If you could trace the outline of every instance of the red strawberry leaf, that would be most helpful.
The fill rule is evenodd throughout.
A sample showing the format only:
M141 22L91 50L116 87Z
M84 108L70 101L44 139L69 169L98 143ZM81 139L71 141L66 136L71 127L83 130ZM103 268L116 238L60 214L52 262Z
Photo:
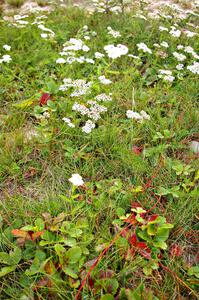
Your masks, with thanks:
M41 97L40 96L40 101L39 102L40 106L46 105L48 101L49 99L50 101L50 97L51 97L49 93L43 93Z

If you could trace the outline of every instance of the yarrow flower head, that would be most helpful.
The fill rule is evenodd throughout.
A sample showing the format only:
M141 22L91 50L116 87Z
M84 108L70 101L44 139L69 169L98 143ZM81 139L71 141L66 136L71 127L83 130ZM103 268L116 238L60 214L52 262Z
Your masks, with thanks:
M198 74L199 76L199 62L194 62L193 65L187 66L187 69L193 73L194 74Z
M66 123L69 127L74 128L75 126L71 121L69 118L64 117L62 120Z
M72 177L68 180L75 186L80 186L84 185L84 182L82 178L79 174L72 174Z
M173 56L180 62L184 61L186 58L187 57L183 54L177 52L173 52Z
M160 75L159 73L158 77L161 78L163 78L163 80L171 82L173 82L175 78L176 77L172 76L172 71L168 70L161 70L163 69L159 70Z
M95 52L95 58L98 59L99 59L105 56L105 55L99 52Z
M101 76L98 77L98 78L101 83L105 85L108 85L112 83L112 81L108 79L103 75Z
M5 51L10 51L11 50L11 46L10 46L6 44L4 46L3 44L3 49L7 50Z
M152 54L152 50L149 48L148 47L145 43L142 42L137 44L138 50L142 50L145 54L146 53Z
M180 37L181 33L181 31L177 29L173 26L170 28L172 28L169 33L174 37L176 37L176 38Z
M115 59L122 56L127 54L128 53L128 49L125 45L119 44L117 46L111 45L106 45L104 48L104 49L109 57L113 59Z
M4 54L0 60L0 63L4 63L2 62L7 63L11 63L9 62L13 60L12 59L11 56L6 54L5 56Z
M121 35L119 31L117 31L113 30L110 26L107 27L108 33L108 34L113 36L115 38L121 37Z
M87 134L91 132L93 128L94 130L95 127L95 123L94 123L90 120L88 120L82 128L82 132L87 133Z
M127 110L126 114L127 118L132 119L133 119L137 120L141 122L145 119L146 120L150 120L150 116L144 111L143 110L139 113L135 112L131 110Z

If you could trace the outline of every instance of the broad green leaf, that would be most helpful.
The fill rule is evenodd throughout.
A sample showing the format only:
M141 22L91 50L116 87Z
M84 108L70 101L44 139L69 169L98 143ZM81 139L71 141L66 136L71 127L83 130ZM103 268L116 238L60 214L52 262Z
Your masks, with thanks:
M11 261L13 265L15 264L17 265L20 261L22 257L22 252L20 248L16 247L14 250L9 253Z
M199 265L195 266L194 266L188 269L188 275L192 276L192 275L196 277L197 278L199 278Z
M169 235L169 229L160 227L157 229L156 237L155 240L158 241L166 241L168 239Z
M44 230L45 225L43 220L41 218L37 218L35 221L35 225L37 230L40 231Z
M167 249L167 244L163 241L156 241L152 244L154 244L154 246L162 249L165 250Z
M66 267L64 267L61 269L65 272L64 273L73 278L76 279L78 278L77 274L70 268Z
M68 262L71 264L77 263L80 259L82 254L81 248L78 246L74 247L73 247L66 252L66 257L68 258Z
M12 272L16 269L17 266L13 265L15 266L10 266L4 267L0 269L0 277L2 277Z

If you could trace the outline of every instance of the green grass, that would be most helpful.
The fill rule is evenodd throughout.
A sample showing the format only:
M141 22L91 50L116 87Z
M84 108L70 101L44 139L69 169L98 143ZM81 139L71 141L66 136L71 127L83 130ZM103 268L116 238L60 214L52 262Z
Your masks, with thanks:
M17 28L1 20L0 43L1 55L10 54L12 61L8 64L4 63L0 64L0 200L1 216L0 251L8 252L16 248L17 242L11 233L11 229L18 229L25 225L33 225L35 220L47 212L54 217L63 212L66 214L65 219L77 229L82 228L82 236L75 237L78 246L87 248L88 253L82 254L82 259L73 265L77 278L73 279L63 274L58 265L58 254L51 245L44 248L38 243L28 241L30 248L21 245L22 256L13 271L1 277L0 290L0 299L75 299L80 281L89 269L84 264L100 255L99 246L108 245L125 225L118 221L118 208L123 209L125 214L130 212L132 202L139 201L145 210L150 210L157 201L152 194L158 195L163 187L166 191L150 214L154 213L165 217L168 222L174 225L167 241L168 248L161 252L160 262L177 275L181 282L160 266L149 275L143 274L143 267L149 262L138 254L128 259L129 248L128 241L121 237L106 254L91 274L96 288L85 286L82 293L85 299L101 299L102 295L109 293L122 299L157 299L177 299L182 297L195 300L198 282L196 276L189 274L189 269L197 264L197 242L195 237L198 227L198 207L197 176L198 158L189 150L189 142L198 138L198 116L197 109L198 87L197 76L184 68L182 77L174 71L176 78L173 83L164 82L157 75L159 69L174 70L177 62L172 54L176 49L177 45L192 46L195 51L199 50L197 37L187 38L184 34L179 38L174 38L168 33L158 31L159 25L168 27L173 25L177 20L159 20L134 18L133 13L122 15L89 15L85 12L75 8L70 8L53 11L45 21L45 26L55 32L55 38L44 39L40 38L41 30L35 25L28 24L23 28ZM104 52L103 47L109 44L123 44L129 47L129 53L140 56L140 61L124 56L113 61L106 56L101 62L96 60L96 64L84 64L60 65L56 63L63 44L72 37L84 39L81 28L87 24L90 31L97 31L97 36L84 43L91 49L88 56L93 58L95 51ZM97 123L96 128L89 134L82 133L81 128L86 119L71 111L74 102L85 103L88 99L93 100L96 95L104 92L113 94L113 101L106 104L107 111ZM95 82L90 95L79 98L70 98L70 92L57 91L64 78L83 79ZM36 251L41 250L54 261L56 272L43 270L31 275L24 272L31 267ZM35 109L39 104L39 99L44 92L50 92L54 105L48 108L50 118L41 120L36 117ZM126 111L132 108L132 96L136 104L134 109L137 113L144 109L152 119L141 123L126 118ZM68 180L73 173L79 173L83 178L86 188L79 188L71 194L71 185ZM167 41L169 46L166 60L155 54L154 43ZM145 42L153 51L153 55L143 54L137 51L136 43ZM176 164L184 167L188 165L193 169L186 174L177 175L174 168ZM143 186L154 176L152 186L145 192L133 192L136 187ZM115 40L107 34L107 26L120 31L121 37ZM100 85L97 79L101 74L112 80L111 86ZM187 22L196 23L193 15L185 20L178 21L179 28L188 28ZM170 250L173 243L183 250L179 257L170 255ZM70 128L62 121L62 117L71 117L77 128ZM141 155L136 155L133 150L134 145L143 148ZM191 65L195 59L187 53L186 65ZM1 50L4 44L11 45L11 51ZM49 280L38 289L37 285L44 278ZM170 190L178 185L177 196ZM100 274L105 274L109 269L111 276L104 275L104 282ZM6 266L0 254L0 267ZM33 14L27 20L31 23L36 18ZM130 295L137 290L140 298ZM55 230L56 238L64 234ZM78 192L77 199L70 198ZM122 298L121 293L128 294Z

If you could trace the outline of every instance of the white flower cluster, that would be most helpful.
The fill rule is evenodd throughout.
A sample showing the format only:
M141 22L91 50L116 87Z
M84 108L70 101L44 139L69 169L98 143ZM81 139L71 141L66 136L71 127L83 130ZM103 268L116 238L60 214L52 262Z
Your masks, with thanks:
M108 79L103 75L101 76L98 77L98 78L100 82L101 83L105 85L108 85L112 83L113 82L109 79Z
M112 101L112 94L111 93L108 95L107 95L104 93L98 95L94 98L98 101L103 102L108 102Z
M163 80L171 82L173 82L175 78L172 74L172 71L168 70L161 70L163 69L159 70L160 75L159 73L158 77L161 78L163 78Z
M41 31L44 31L41 33L41 37L45 39L48 38L52 38L56 35L55 34L51 29L47 28L42 24L39 24L38 27Z
M186 58L187 57L183 54L177 52L173 52L173 56L180 62L184 61Z
M142 43L138 43L137 45L139 52L141 50L145 53L147 53L152 54L152 50L149 48L148 47L145 43L141 42Z
M91 101L92 100L88 101L88 103L90 106L90 108L86 107L84 104L80 104L76 102L73 105L72 110L75 111L79 112L82 115L87 115L87 116L95 121L98 121L101 117L101 115L99 114L106 112L107 110L108 109L104 106L100 105L95 101Z
M110 26L107 27L108 33L108 34L115 38L121 37L121 35L119 31L117 31L113 30Z
M186 36L190 38L195 36L196 34L197 33L187 30L184 31L184 32Z
M30 16L26 15L14 15L14 19L15 23L14 21L13 26L17 27L18 28L23 28L30 23L29 22L29 21L23 19L25 19Z
M81 114L82 116L86 116L90 119L88 120L87 120L85 124L82 128L82 132L86 133L90 133L95 127L95 122L99 120L101 118L101 114L107 112L107 108L104 106L97 103L97 101L101 102L110 101L112 100L111 95L111 93L109 96L105 94L99 94L101 95L97 95L95 98L96 101L91 100L87 101L87 106L83 104L78 104L80 103L75 102L72 107L72 110L77 112ZM89 108L88 106L89 104Z
M169 29L168 28L163 26L159 26L159 30L162 32L163 31L167 31L168 33Z
M95 52L95 57L96 59L100 59L104 57L105 55L99 52Z
M70 127L73 128L76 126L71 122L70 118L63 117L65 118L61 119Z
M3 63L10 63L12 60L11 56L7 54L4 54L0 59L0 64ZM11 46L5 44L4 46L3 44L3 49L7 51L10 51L11 50Z
M177 66L176 64L176 69L180 71L181 70L185 67L184 66L183 64L178 64Z
M109 11L116 14L120 13L122 11L121 6L117 5L116 4L114 0L92 0L93 4L93 7L94 5L96 11L100 13L104 13Z
M104 49L106 52L108 56L109 57L113 59L115 59L127 54L128 53L128 49L125 45L119 44L117 46L111 45L106 45L104 48Z
M66 63L71 64L74 62L83 63L87 62L88 63L94 64L95 63L93 59L88 58L82 55L78 56L80 50L80 53L85 52L89 52L90 48L80 39L71 38L70 40L65 43L63 49L60 53L61 56L66 56L67 58L65 59L61 57L56 60L56 63L61 64L62 64Z
M191 46L185 46L184 48L184 52L191 54L195 59L199 59L199 55L197 55L197 54Z
M127 118L132 119L134 119L140 122L142 122L144 120L150 120L150 116L144 111L142 110L140 113L132 111L133 110L127 110L126 114Z
M181 36L181 32L178 28L177 30L175 26L171 26L171 30L169 32L171 36L172 34L172 36L177 38Z
M73 80L70 78L66 78L63 80L64 84L59 87L59 90L63 91L67 91L70 87L74 88L74 90L71 94L70 96L73 97L78 97L85 94L89 93L89 91L92 85L92 82L86 82L86 80L80 79Z
M88 120L88 122L87 120L85 124L82 128L82 132L87 133L87 134L91 132L93 128L94 130L95 126L95 123L94 123L90 120Z
M188 70L195 74L198 74L199 76L199 62L194 62L192 65L188 66L187 67Z
M86 40L91 40L91 38L96 36L97 35L96 31L89 31L89 29L87 25L84 25L82 29L82 32L84 36L85 41Z
M169 46L167 42L163 41L163 43L162 41L160 45L165 48L168 48Z
M72 177L68 180L75 186L81 186L85 183L84 182L82 178L79 174L72 174Z
M6 44L4 46L3 44L3 49L7 51L10 51L11 50L11 46L10 46Z

